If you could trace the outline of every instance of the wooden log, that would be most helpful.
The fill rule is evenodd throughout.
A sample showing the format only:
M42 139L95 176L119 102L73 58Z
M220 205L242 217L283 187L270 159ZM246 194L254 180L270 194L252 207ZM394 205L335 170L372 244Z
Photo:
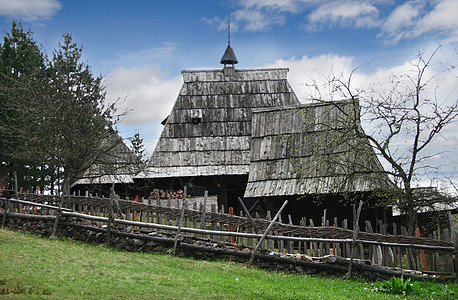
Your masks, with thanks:
M375 266L364 264L352 263L352 268L362 271L367 271L384 275L389 276L401 277L401 276L405 278L422 279L426 278L427 277L422 275L406 272L402 270L398 271L391 270L386 268ZM335 264L343 266L348 266L349 269L350 267L351 259L350 261L346 259L339 258L337 257L335 261Z
M56 216L50 215L41 215L29 214L13 212L12 213L11 211L7 213L9 218L16 218L23 219L36 220L51 221L55 220ZM0 211L0 216L4 217L5 213L4 211Z
M105 223L109 221L108 217L94 216L73 212L62 211L62 216L69 217L85 218L89 220L92 220ZM135 222L135 224L139 223L140 222Z
M5 199L7 202L20 203L24 204L28 206L32 206L50 209L53 210L59 210L59 207L45 204L37 203L30 201L23 200L17 199L12 199L14 198L8 199L4 198L0 198L0 200ZM72 211L72 210L65 208L61 208L61 210L68 211Z
M270 223L265 232L261 238L262 239L258 242L256 247L252 253L248 262L248 266L250 266L254 259L257 252L258 251L262 241L266 238L267 234L273 226L278 217L286 206L288 202L288 200L285 200L285 201L280 209L277 213L274 218Z

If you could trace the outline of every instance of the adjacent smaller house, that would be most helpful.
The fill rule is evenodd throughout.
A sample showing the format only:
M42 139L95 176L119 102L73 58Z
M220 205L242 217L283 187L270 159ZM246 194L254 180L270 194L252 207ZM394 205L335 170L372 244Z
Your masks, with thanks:
M115 183L117 193L123 195L127 196L128 190L128 185L134 183L134 177L144 169L144 164L125 144L122 139L114 130L106 139L101 142L100 147L101 151L93 160L91 166L81 174L77 180L71 186L72 191L87 190L95 193L97 192L108 195L111 184Z
M358 109L358 104L349 100L300 105L291 107L253 110L251 152L248 184L244 196L248 198L284 196L311 194L322 194L346 192L366 192L385 188L389 181L381 165L368 141L357 137L355 130L363 130L359 124Z
M368 141L358 137L358 132L363 130L359 123L359 104L351 100L343 100L274 108L253 110L250 164L248 182L244 196L245 198L258 199L258 205L265 206L265 210L274 210L286 199L293 200L287 208L287 212L297 218L304 216L306 211L308 216L317 218L325 208L330 212L335 210L335 215L341 215L347 209L347 217L351 215L350 208L339 202L346 197L370 199L372 192L386 188L391 184Z

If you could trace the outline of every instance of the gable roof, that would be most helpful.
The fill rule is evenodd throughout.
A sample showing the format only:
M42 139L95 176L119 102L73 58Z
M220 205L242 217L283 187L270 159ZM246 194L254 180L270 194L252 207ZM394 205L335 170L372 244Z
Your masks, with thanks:
M252 112L253 108L265 108L300 104L287 80L288 68L275 69L235 70L230 77L222 70L182 71L184 82L149 162L146 177L175 177L192 176L235 175L248 174L250 159L250 148Z
M359 138L353 129L362 130L359 121L359 105L351 101L334 101L322 103L253 111L252 126L251 155L248 184L244 196L248 198L290 195L317 194L343 192L369 191L386 187L389 181L379 161L367 140Z
M133 178L144 168L144 164L126 145L120 136L114 131L107 133L107 137L100 143L100 153L93 160L92 165L79 176L81 177L72 184L72 187L79 184L96 184L119 183L134 183Z

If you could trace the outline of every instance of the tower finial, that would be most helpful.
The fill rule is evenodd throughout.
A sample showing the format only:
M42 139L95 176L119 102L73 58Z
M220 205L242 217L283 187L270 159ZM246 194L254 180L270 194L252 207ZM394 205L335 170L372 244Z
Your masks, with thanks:
M230 18L228 18L228 45L230 45Z
M226 67L228 64L232 65L232 69L234 68L234 64L237 64L238 62L235 56L235 54L233 50L230 45L230 18L228 18L228 45L224 54L220 62L222 64L224 64L224 69L226 69Z

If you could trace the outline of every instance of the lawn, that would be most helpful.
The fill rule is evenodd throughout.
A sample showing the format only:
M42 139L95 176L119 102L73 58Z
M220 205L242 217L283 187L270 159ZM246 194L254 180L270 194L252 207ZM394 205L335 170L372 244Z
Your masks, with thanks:
M16 232L0 229L0 298L17 299L30 298L37 299L404 299L404 296L391 295L374 290L374 284L358 279L351 280L313 275L293 275L251 268L225 261L202 261L152 253L132 253L105 247L104 245L93 245L67 240L50 240L26 233ZM425 299L455 299L458 294L458 285L421 282L422 291L412 298Z

